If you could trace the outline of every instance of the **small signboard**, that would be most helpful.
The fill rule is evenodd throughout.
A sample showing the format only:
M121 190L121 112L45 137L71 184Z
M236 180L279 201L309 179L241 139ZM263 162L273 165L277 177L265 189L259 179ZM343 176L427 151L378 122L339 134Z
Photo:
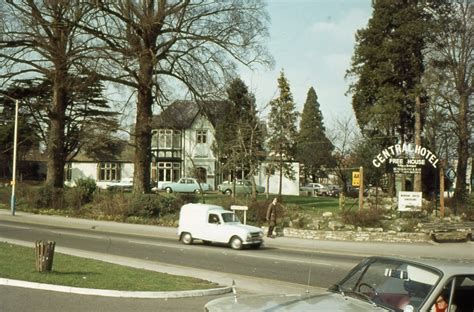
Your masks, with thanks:
M352 172L352 186L360 186L360 173L359 171L356 171Z
M248 206L235 205L231 205L231 211L232 209L235 213L236 210L244 211L244 222L242 223L246 224L246 213L248 209Z
M454 180L456 177L456 172L451 168L449 168L447 169L445 174L448 179L452 182L454 182Z
M398 195L398 209L400 212L405 211L420 211L422 207L422 192L416 192L400 191Z

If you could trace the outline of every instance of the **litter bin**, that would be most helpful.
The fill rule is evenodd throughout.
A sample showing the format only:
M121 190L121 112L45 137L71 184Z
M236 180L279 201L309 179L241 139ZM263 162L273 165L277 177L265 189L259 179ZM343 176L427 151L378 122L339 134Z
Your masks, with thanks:
M36 270L39 272L48 272L52 271L53 259L54 255L55 243L54 241L50 241L44 242L40 240L35 242L36 250Z

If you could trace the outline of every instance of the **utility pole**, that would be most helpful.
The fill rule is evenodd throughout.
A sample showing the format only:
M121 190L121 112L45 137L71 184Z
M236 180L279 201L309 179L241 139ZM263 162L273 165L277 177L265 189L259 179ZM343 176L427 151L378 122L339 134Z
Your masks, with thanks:
M361 212L363 207L364 191L364 179L363 169L362 165L359 169L360 180L359 189L359 212Z
M15 196L16 186L16 172L17 156L18 126L18 118L19 102L20 101L16 100L15 107L15 117L14 132L13 153L13 162L12 177L11 186L12 184L11 205L11 212L14 217L15 215L15 210L16 200Z

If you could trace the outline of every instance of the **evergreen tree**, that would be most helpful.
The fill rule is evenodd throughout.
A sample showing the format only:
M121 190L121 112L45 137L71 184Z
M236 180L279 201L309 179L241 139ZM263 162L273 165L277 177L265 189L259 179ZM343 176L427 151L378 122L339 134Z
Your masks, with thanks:
M351 85L350 90L353 94L352 103L357 120L364 136L371 137L383 138L382 146L387 146L399 142L411 141L414 137L417 144L421 144L421 136L426 96L421 83L424 71L423 52L426 46L432 19L432 10L437 10L444 1L406 1L379 0L373 2L374 11L366 29L359 30L356 35L356 45L351 66L347 73L348 77L355 78L355 82ZM421 181L417 180L416 186L421 188Z
M332 151L334 150L334 146L327 137L322 115L315 90L312 86L308 91L306 101L304 105L300 123L300 129L297 138L297 159L303 166L303 171L305 179L310 178L314 183L317 177L326 177L325 168L330 167L334 164L332 156Z
M104 87L101 82L91 77L81 76L69 96L64 121L64 145L62 151L68 161L83 149L89 156L97 158L98 154L112 156L108 158L113 159L113 153L107 151L117 152L112 148L103 148L113 144L118 140L113 139L113 134L118 128L117 113L111 110L110 106L103 96ZM14 98L22 99L23 112L31 128L30 135L38 147L41 143L48 148L50 131L51 100L51 82L46 79L16 80L4 93Z
M295 145L297 133L296 124L298 114L295 110L295 105L288 81L282 71L278 80L278 86L280 93L278 98L270 102L270 110L268 123L269 139L268 144L270 151L271 159L276 169L280 172L279 187L279 195L281 198L283 176L293 179L295 174L291 164L295 159Z
M15 123L15 102L9 97L2 96L0 99L0 178L10 178L12 177L14 129ZM21 104L19 107L18 122L17 152L19 157L17 174L22 172L22 166L21 157L38 145L31 122L28 118L24 108Z
M227 90L229 105L229 109L222 122L217 125L216 134L216 141L213 147L214 151L218 156L223 165L223 169L230 173L233 172L235 178L237 170L241 170L247 173L247 177L251 180L253 185L256 185L252 178L257 168L259 159L258 156L263 149L262 129L257 114L254 96L248 92L248 88L241 79L237 78L232 81ZM255 186L252 195L256 197Z

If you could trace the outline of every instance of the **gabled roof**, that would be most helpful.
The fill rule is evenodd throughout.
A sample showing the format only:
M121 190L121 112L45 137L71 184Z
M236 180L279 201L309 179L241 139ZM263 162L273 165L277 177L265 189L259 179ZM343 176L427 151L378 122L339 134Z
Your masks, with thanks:
M216 124L221 120L228 110L230 103L227 101L206 101L198 102L186 100L179 100L173 102L162 111L158 116L154 116L152 123L152 128L157 129L163 128L174 129L186 129L190 127L199 113L204 113L215 128Z

